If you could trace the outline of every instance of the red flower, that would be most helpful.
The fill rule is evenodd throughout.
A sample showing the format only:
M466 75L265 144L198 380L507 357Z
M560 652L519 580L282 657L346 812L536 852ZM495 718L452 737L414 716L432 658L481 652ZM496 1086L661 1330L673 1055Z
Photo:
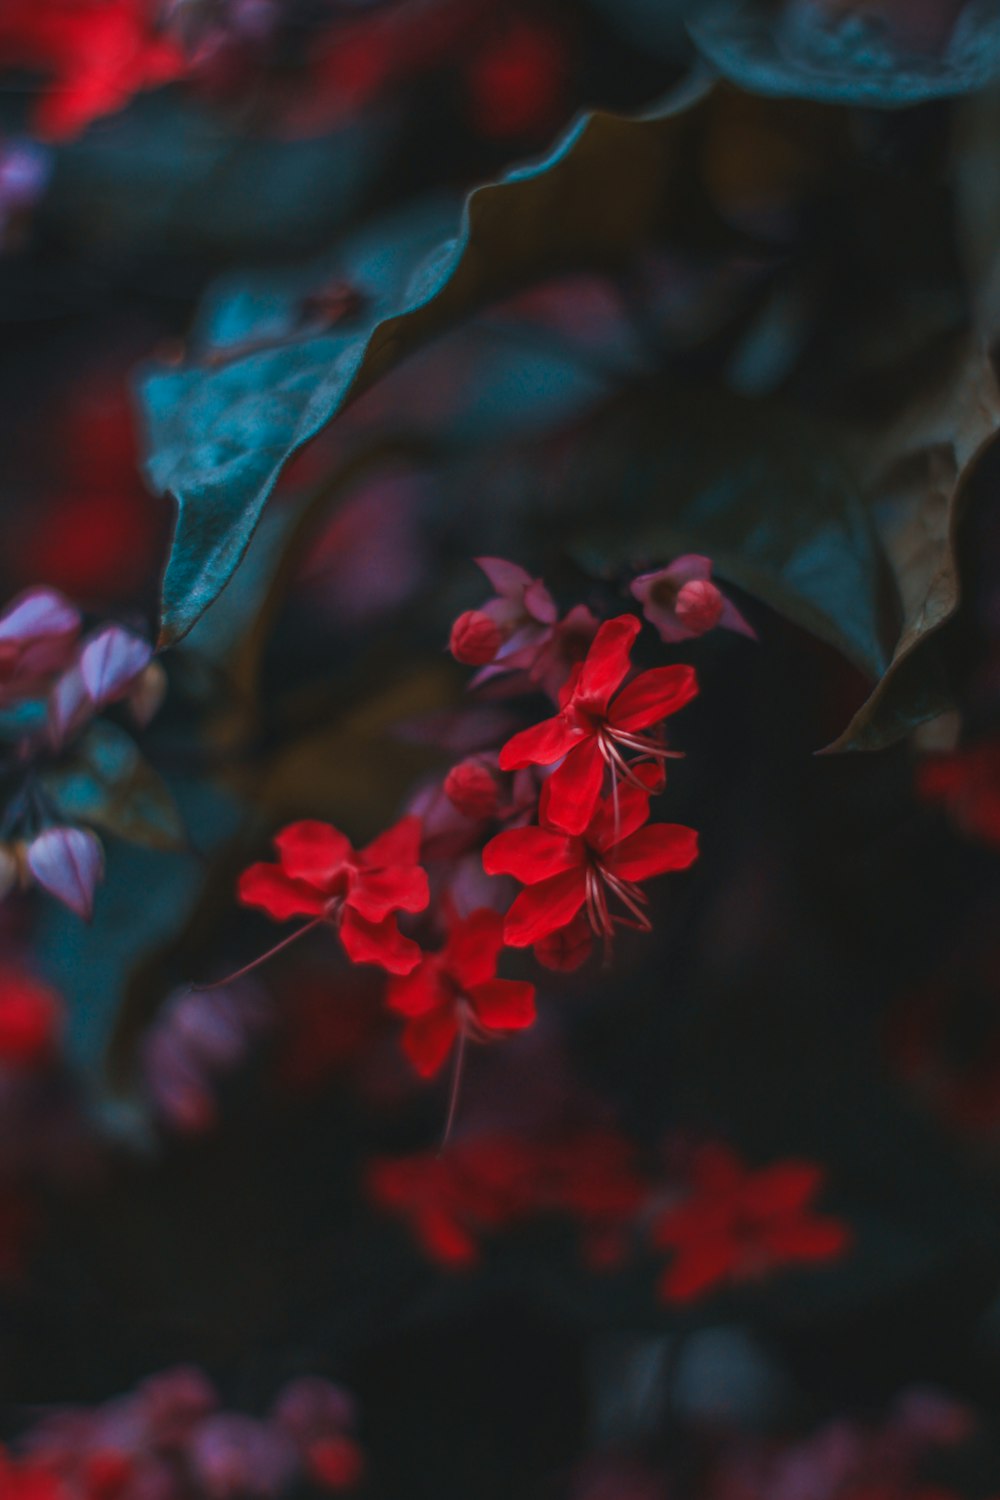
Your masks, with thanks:
M918 793L925 800L943 803L955 824L964 834L995 846L1000 846L1000 739L984 740L951 753L928 757L917 767L916 780Z
M3 1065L29 1069L39 1066L51 1057L63 1018L63 1009L58 994L22 969L0 964L0 1061Z
M514 736L500 751L500 767L505 770L562 762L549 778L549 821L557 828L580 835L591 821L607 772L627 782L634 775L623 753L638 751L640 758L664 759L669 754L660 743L640 733L685 706L697 693L696 674L689 665L666 666L643 672L618 693L630 669L630 650L642 626L634 615L624 615L601 625L578 672L571 676L560 696L560 714Z
M59 140L76 134L94 119L122 108L135 93L177 77L183 71L183 59L178 49L155 33L155 8L145 0L5 0L0 10L0 68L37 68L52 76L52 88L43 94L34 126L44 139Z
M659 1284L660 1295L667 1301L688 1303L725 1284L759 1276L784 1265L827 1261L841 1256L850 1244L850 1229L840 1221L815 1215L810 1206L823 1185L824 1171L813 1163L789 1160L756 1171L746 1169L727 1148L715 1146L702 1149L695 1158L691 1191L684 1201L664 1212L652 1228L652 1242L675 1253Z
M698 854L697 831L680 824L648 824L649 792L641 785L629 783L614 796L599 801L583 834L574 837L552 826L552 777L543 790L539 813L541 825L508 830L496 835L483 849L483 867L489 875L512 875L527 887L515 900L505 919L504 938L510 946L521 947L539 943L558 930L569 926L584 908L593 931L608 944L616 924L651 930L644 909L647 899L636 883L660 874L689 867ZM614 896L629 915L612 915L608 895Z
M387 988L388 1007L407 1018L402 1045L418 1072L425 1077L433 1076L442 1066L459 1034L479 1040L530 1026L535 1018L535 987L530 983L496 978L496 973L503 942L503 919L499 913L482 907L466 919L453 922L446 944L438 953L426 953L417 967L406 977L392 980Z
M278 921L301 915L337 926L343 947L352 961L376 963L396 975L409 974L421 960L421 948L398 931L396 911L419 912L430 900L426 873L417 863L421 833L420 819L407 816L359 852L355 852L346 836L328 824L307 820L290 825L275 837L279 864L256 863L242 873L237 891L242 902L261 908Z

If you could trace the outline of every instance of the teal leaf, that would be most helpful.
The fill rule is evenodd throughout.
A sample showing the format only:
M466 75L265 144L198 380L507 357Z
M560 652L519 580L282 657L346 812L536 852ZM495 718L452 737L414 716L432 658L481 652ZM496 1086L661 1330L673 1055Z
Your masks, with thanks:
M688 23L689 32L700 52L723 76L754 93L868 107L897 108L981 89L1000 76L1000 18L990 0L976 0L963 8L950 37L942 42L940 53L909 48L889 35L883 18L851 6L838 11L818 3L771 5L759 0L709 0ZM903 17L899 27L905 39L905 7L900 7Z
M185 833L175 803L165 783L144 758L129 733L114 724L102 720L94 723L80 742L68 764L48 773L44 779L45 790L67 822L88 824L120 838L155 850L177 850L186 847Z
M677 137L707 91L699 81L681 92L653 116L632 120L601 113L584 116L543 161L517 170L470 193L456 234L454 215L437 210L393 222L347 246L337 265L325 269L342 277L361 294L362 311L345 327L288 337L289 292L255 297L252 286L231 287L214 300L204 323L202 364L147 373L141 385L152 485L176 500L178 518L163 585L161 644L182 638L225 585L243 557L264 505L287 461L350 401L440 331L518 286L569 267L622 265L671 210L671 183L684 167Z

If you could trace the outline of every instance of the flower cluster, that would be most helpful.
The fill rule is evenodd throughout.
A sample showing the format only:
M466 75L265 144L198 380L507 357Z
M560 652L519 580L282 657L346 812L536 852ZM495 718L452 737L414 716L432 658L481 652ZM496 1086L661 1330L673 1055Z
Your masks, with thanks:
M790 1160L751 1170L722 1144L704 1145L693 1154L686 1171L674 1179L640 1172L631 1143L613 1131L586 1130L537 1141L495 1132L460 1140L443 1153L377 1160L369 1170L368 1189L374 1203L404 1219L428 1256L445 1267L462 1268L479 1260L481 1238L545 1215L557 1214L579 1222L586 1257L591 1267L615 1267L636 1247L669 1252L670 1261L658 1280L659 1300L676 1305L698 1301L731 1284L758 1279L787 1267L835 1261L850 1248L850 1230L842 1221L816 1214L812 1206L824 1183L823 1170L812 1162Z
M256 1418L224 1410L211 1383L197 1367L177 1367L147 1379L135 1391L95 1408L62 1409L45 1416L6 1453L0 1447L0 1488L14 1500L148 1500L229 1500L237 1495L272 1500L296 1493L304 1481L337 1494L353 1489L362 1477L365 1462L353 1435L356 1418L353 1400L343 1389L315 1376L297 1379L281 1390L266 1418Z
M535 1018L536 984L499 973L505 949L531 948L545 968L568 970L585 962L596 934L609 961L617 927L652 930L644 881L691 866L698 853L697 833L684 825L650 822L650 799L666 785L666 763L677 754L666 742L662 724L697 695L696 673L687 665L669 664L634 673L631 656L643 625L631 612L601 622L587 605L577 604L562 618L546 585L517 565L495 557L478 560L496 592L481 610L466 611L451 628L451 654L480 668L471 686L490 691L499 677L506 692L547 693L558 712L511 735L517 718L501 714L503 742L477 742L476 711L462 740L469 749L438 782L423 787L400 822L358 852L340 829L308 819L285 827L275 838L278 862L253 864L239 878L239 898L280 921L301 917L303 924L265 957L320 926L334 930L348 959L387 971L387 1008L404 1019L402 1048L421 1077L436 1076L457 1043L455 1089L467 1041L487 1042L525 1029ZM398 923L420 916L422 931L412 938ZM515 900L509 877L525 887Z
M565 107L568 62L565 38L554 24L516 10L493 24L480 0L433 0L418 6L377 3L363 8L287 0L6 0L0 20L0 70L30 70L42 75L32 127L41 139L58 142L74 136L102 117L117 112L142 91L182 79L207 98L230 103L263 93L286 133L311 134L342 124L405 85L458 59L466 114L479 134L504 140L551 127ZM290 94L287 75L293 68L300 87Z
M631 1143L612 1131L588 1130L535 1141L508 1134L481 1135L457 1141L444 1152L375 1160L368 1173L368 1191L374 1203L404 1220L427 1255L441 1266L458 1269L475 1264L480 1258L483 1237L550 1214L577 1220L582 1230L584 1252L590 1265L605 1265L620 1255L622 1230L636 1214L645 1196L645 1185L636 1170Z
M800 1437L762 1437L717 1427L714 1447L701 1472L697 1493L704 1500L958 1500L958 1491L924 1476L975 1438L978 1424L974 1412L958 1400L930 1388L912 1387L901 1392L880 1422L862 1421L845 1416L825 1424ZM579 1468L571 1500L665 1500L676 1492L672 1473L641 1456L627 1452L599 1452Z
M0 895L36 883L84 919L91 915L95 890L103 871L103 848L99 839L90 829L68 821L44 774L80 741L96 716L116 703L125 703L134 723L143 728L159 710L167 682L148 642L120 625L108 624L84 635L81 613L58 591L37 587L17 597L0 616L0 735L7 749L2 772L10 788L0 832ZM135 747L126 739L124 754L129 758Z

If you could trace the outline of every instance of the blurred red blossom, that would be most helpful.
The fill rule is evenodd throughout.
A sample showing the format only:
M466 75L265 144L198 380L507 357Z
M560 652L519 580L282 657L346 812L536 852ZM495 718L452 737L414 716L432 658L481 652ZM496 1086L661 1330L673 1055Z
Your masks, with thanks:
M574 1219L582 1230L584 1255L595 1268L605 1268L620 1259L621 1239L644 1197L645 1187L635 1168L633 1148L622 1136L596 1128L533 1140L507 1134L485 1134L457 1141L441 1153L377 1159L368 1172L368 1192L379 1206L403 1218L428 1255L443 1266L459 1269L478 1262L483 1237L542 1216L554 1215Z
M15 1068L34 1068L52 1058L59 1036L64 1016L63 1004L58 994L25 969L5 961L0 966L0 1065Z
M941 803L959 830L970 837L1000 847L1000 738L988 738L949 754L929 756L920 762L916 771L917 792L925 801Z
M651 1228L652 1243L673 1252L673 1259L659 1282L660 1296L668 1302L688 1302L704 1297L724 1285L765 1275L784 1266L833 1260L843 1255L851 1243L850 1229L841 1221L816 1215L811 1206L823 1187L824 1171L815 1163L787 1160L757 1170L746 1168L727 1147L714 1145L702 1147L693 1158L689 1191L659 1214Z
M38 69L50 79L36 109L35 127L41 138L59 140L77 134L95 119L121 109L134 94L180 76L185 66L179 49L158 30L159 6L152 0L6 0L0 11L0 68Z

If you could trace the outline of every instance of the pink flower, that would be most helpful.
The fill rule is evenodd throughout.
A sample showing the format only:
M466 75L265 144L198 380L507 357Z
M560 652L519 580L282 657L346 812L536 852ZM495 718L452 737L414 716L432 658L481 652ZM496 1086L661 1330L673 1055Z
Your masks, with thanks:
M497 592L482 608L460 616L452 630L452 649L458 660L477 665L514 655L540 640L557 619L558 612L554 601L540 579L534 579L519 565L501 559L485 557L475 560ZM455 652L456 632L461 646L475 633L479 655L476 662ZM491 643L493 651L485 655Z
M756 634L744 618L711 580L712 564L709 558L691 554L678 558L666 568L639 576L631 583L631 594L642 604L645 618L657 631L664 642L670 644L702 635L717 627L732 630L756 640Z

